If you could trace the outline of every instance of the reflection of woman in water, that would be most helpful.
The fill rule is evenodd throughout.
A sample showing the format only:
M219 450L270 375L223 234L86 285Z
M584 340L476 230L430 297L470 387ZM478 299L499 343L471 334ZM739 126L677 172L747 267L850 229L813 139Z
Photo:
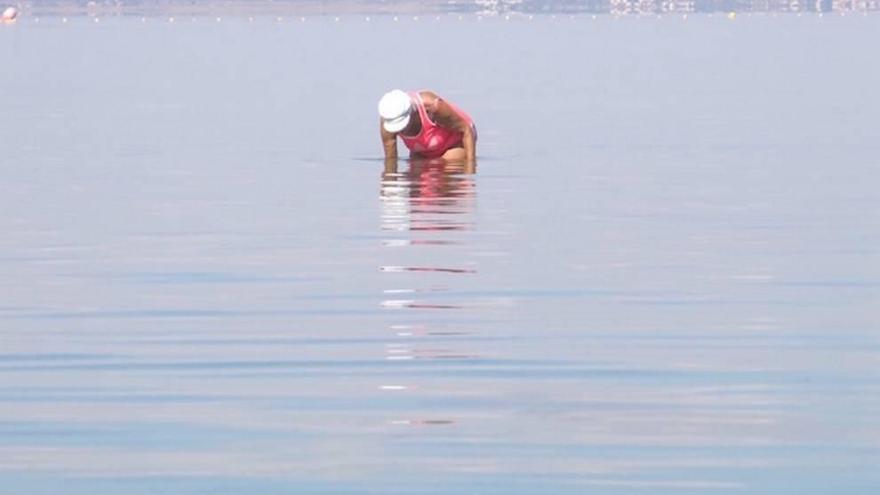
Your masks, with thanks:
M436 200L467 198L473 196L473 183L471 179L467 179L460 174L474 172L462 163L447 162L443 160L412 160L408 169L404 174L398 173L397 160L386 160L383 176L383 184L393 184L398 181L405 183L409 190L409 197L425 200Z
M397 136L399 136L410 151L411 157L417 159L436 159L441 158L448 161L462 161L472 169L475 162L475 151L477 135L473 121L468 114L430 91L423 91L408 93L398 90L394 90L381 97L378 107L381 120L380 131L386 160L397 160Z
M476 192L473 176L462 174L466 166L462 163L455 163L442 160L412 160L406 169L398 171L397 160L386 160L385 169L382 175L380 195L382 202L383 230L436 231L466 230L469 226L467 215L472 211ZM417 239L404 241L407 244L442 243L446 241Z

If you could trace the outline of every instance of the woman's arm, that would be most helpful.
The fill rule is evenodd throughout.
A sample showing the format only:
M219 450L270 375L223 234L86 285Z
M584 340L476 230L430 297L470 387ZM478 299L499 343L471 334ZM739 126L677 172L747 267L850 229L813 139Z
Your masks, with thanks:
M468 124L461 129L462 135L462 142L466 155L466 161L469 165L475 163L475 157L476 149L475 151L476 142L472 126Z
M384 154L386 162L389 160L397 160L398 158L397 142L396 135L385 130L380 118L380 136L382 140Z
M436 94L429 92L421 92L422 100L433 121L439 125L456 130L462 133L462 145L465 151L467 163L475 163L475 137L473 131L472 125L464 119L441 98Z

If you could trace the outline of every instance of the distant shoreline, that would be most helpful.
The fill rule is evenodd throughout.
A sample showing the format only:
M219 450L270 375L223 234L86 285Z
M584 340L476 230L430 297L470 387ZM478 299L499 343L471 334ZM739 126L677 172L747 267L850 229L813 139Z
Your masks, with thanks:
M269 0L253 1L206 1L198 2L173 0L152 2L89 2L67 1L41 2L18 2L22 14L46 16L75 16L79 15L108 16L214 15L248 16L273 15L303 16L372 14L376 15L413 14L434 14L439 13L477 11L476 5L468 4L431 2L397 2L391 3L372 1L273 1ZM16 2L7 2L13 6ZM0 0L0 6L5 4Z
M737 12L798 13L803 12L864 12L880 10L880 0L820 0L801 1L763 0L587 0L582 2L526 0L489 1L483 0L410 1L356 0L259 0L255 1L229 0L182 1L178 0L123 0L79 1L74 0L22 1L17 2L0 0L0 5L18 5L23 15L44 16L216 16L301 16L344 15L431 15L457 13L462 14L502 15L533 14L592 14L637 15L690 13Z

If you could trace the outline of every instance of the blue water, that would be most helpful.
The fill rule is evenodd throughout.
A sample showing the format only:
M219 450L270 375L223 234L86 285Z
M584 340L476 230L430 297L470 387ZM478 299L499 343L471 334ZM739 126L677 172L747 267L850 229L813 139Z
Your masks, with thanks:
M119 18L23 19L0 29L0 171L0 494L420 494L649 493L874 494L880 487L880 198L878 129L880 73L873 48L880 40L878 16L591 18L359 18L288 20ZM401 161L396 170L383 167L376 114L377 97L392 87L433 89L471 112L479 126L478 172Z

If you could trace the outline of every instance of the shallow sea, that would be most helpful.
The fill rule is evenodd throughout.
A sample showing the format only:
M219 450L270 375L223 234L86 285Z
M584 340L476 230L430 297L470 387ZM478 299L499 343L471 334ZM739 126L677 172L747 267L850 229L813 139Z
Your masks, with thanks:
M371 18L246 19L28 18L0 31L0 495L84 494L717 494L874 494L880 489L880 68L880 16L788 16L636 18ZM480 132L477 174L401 161L397 170L383 170L375 104L381 94L393 87L432 89L472 113Z

